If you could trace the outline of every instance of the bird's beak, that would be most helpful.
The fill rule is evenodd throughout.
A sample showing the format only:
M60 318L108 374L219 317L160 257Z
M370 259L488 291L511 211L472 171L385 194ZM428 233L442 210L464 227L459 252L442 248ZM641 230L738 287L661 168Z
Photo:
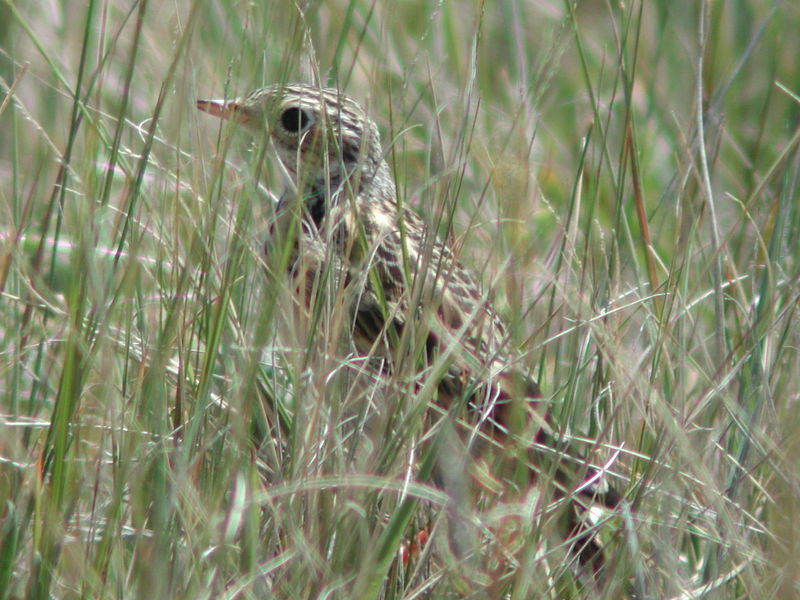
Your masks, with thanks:
M223 119L232 120L243 125L249 125L254 123L255 117L252 110L245 105L236 100L197 99L197 108L202 111Z

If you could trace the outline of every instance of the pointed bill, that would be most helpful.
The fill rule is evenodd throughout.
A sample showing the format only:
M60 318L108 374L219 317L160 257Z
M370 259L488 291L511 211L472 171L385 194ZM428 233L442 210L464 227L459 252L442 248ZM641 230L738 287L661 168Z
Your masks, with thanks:
M256 119L253 109L249 107L238 99L231 100L219 99L197 99L196 104L197 108L202 111L222 119L232 120L242 125L252 125Z

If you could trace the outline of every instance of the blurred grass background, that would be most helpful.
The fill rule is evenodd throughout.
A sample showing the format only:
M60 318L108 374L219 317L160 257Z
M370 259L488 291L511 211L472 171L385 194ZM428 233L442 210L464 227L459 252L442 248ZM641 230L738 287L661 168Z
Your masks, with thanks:
M800 595L800 445L799 274L800 6L791 2L521 2L282 2L51 1L0 4L0 574L0 598L438 598L453 597L618 598L633 591L641 598L792 598ZM409 509L417 520L437 520L444 499L433 487L402 482L417 454L410 441L379 448L344 425L351 393L334 365L308 360L309 324L291 324L281 287L263 276L261 250L280 173L249 136L195 111L195 98L235 96L276 81L314 81L337 86L366 104L380 128L402 200L416 207L490 287L565 429L622 450L611 467L632 511L598 526L609 556L606 578L593 584L580 576L556 534L556 519L531 501L507 499L470 508L474 523L512 523L524 534L486 542L497 571L472 572L445 556L446 534L434 528L431 543L403 569L399 545L415 533L396 516ZM409 417L401 408L377 401L360 410Z

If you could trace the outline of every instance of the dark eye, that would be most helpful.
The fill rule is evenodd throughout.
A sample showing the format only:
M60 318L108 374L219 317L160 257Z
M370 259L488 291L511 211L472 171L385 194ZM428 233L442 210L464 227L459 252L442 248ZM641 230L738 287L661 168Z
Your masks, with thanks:
M311 116L303 109L296 107L289 107L283 111L280 117L281 124L286 131L293 133L298 133L303 131L308 128L312 121Z

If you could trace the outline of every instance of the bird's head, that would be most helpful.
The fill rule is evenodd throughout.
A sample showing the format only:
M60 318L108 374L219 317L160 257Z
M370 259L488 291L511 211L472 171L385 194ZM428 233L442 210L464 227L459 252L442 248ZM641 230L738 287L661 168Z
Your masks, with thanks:
M310 190L333 197L346 188L354 193L369 192L371 187L388 185L391 181L382 151L377 127L360 104L332 88L322 88L299 84L278 84L259 89L247 96L233 100L197 100L198 108L213 115L240 123L258 135L267 134L283 164L299 190Z

